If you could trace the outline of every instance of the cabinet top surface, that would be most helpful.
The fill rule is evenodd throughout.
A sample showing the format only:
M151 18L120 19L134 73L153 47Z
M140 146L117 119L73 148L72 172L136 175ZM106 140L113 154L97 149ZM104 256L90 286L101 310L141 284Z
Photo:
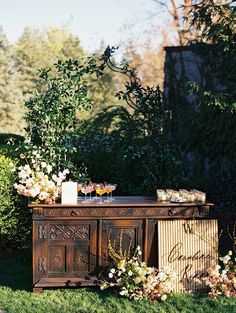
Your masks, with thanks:
M51 204L34 204L32 203L28 205L31 207L85 207L128 207L126 206L133 207L145 207L149 206L154 207L162 207L169 206L167 207L174 206L172 207L181 206L185 206L183 207L190 206L211 206L214 204L210 203L201 203L197 202L191 203L184 202L182 203L162 202L158 202L156 197L131 196L115 196L113 201L109 203L104 202L100 204L99 202L99 198L98 197L98 201L95 201L87 203L83 203L83 201L82 200L78 200L77 204L63 204L59 203Z

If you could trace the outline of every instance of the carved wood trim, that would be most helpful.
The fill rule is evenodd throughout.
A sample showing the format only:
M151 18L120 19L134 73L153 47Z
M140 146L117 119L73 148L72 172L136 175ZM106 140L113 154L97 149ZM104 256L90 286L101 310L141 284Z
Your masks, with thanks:
M54 240L75 240L79 239L84 240L88 240L89 238L90 230L89 225L84 225L72 224L68 225L64 224L57 224L53 225L50 225L49 230L49 239Z
M39 258L38 263L38 267L39 271L46 271L47 267L47 262L46 258Z
M38 238L41 239L47 239L47 226L45 225L39 225L38 230Z
M35 219L39 218L43 218L44 215L43 212L44 214L43 209L42 207L35 207L33 210L33 218L37 218Z
M59 208L55 209L46 208L43 214L47 217L56 217L60 216L65 217L72 217L70 216L77 217L75 216L82 217L118 217L116 216L123 217L145 217L143 216L154 217L162 216L175 217L179 216L182 217L198 217L201 215L199 210L197 206L189 207L185 207L164 207L163 208L157 207L143 207L145 208L140 207L134 208L135 207L119 208L103 208L105 207L97 208L99 207L93 208L79 208L63 209Z

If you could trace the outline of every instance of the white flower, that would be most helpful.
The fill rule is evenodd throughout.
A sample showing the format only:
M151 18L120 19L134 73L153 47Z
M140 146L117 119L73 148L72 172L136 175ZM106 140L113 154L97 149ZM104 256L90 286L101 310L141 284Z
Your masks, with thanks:
M37 154L37 151L33 151L32 154L35 155Z
M139 249L138 254L138 255L142 255L142 253Z
M124 296L128 294L128 293L127 289L123 287L121 291L118 293L122 296Z
M233 252L230 250L229 249L228 255L231 256L232 256Z
M138 245L136 249L137 250L141 250L140 246Z
M47 170L48 174L52 172L52 166L51 165L47 165Z
M109 273L108 276L109 278L113 278L113 274L111 273Z
M137 277L132 280L137 284L138 284L142 281L141 277Z
M160 281L164 281L166 278L166 274L163 272L159 272L157 276L158 277Z
M167 295L165 294L163 294L160 299L162 300L160 301L165 301L167 299Z
M24 159L25 157L25 155L21 153L20 156L21 159Z
M100 290L104 290L104 286L102 284L100 287Z
M55 182L57 182L58 178L54 173L52 176L52 180Z
M41 166L42 168L46 168L47 167L47 163L45 162L41 162Z
M113 274L114 274L116 270L113 268L109 271Z
M69 174L70 173L68 169L66 169L63 171L63 175Z
M134 275L133 274L133 273L130 269L128 272L129 277L130 276Z
M223 257L218 258L225 264L227 264L230 259L231 259L229 255L227 255Z

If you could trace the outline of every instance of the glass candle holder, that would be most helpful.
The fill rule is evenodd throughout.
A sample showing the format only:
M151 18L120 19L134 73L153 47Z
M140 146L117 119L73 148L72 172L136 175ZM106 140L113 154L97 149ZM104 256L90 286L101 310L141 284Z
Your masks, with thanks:
M206 193L203 192L195 189L193 189L193 191L195 195L195 201L203 203L206 202Z
M196 200L195 197L195 193L192 191L188 191L186 195L186 198L188 202L194 202Z
M161 189L157 189L157 197L158 201L166 201L167 199L166 191Z
M174 198L178 198L179 196L179 192L175 190L171 189L166 189L167 199L168 200L170 200Z
M185 198L187 197L188 191L189 190L183 189L179 189L179 196Z

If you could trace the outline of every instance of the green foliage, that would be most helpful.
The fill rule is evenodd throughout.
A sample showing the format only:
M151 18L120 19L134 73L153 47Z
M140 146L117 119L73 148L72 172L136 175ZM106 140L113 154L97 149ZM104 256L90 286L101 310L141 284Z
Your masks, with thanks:
M236 64L236 39L235 18L236 10L234 5L228 4L220 4L212 0L205 0L203 1L193 1L193 5L191 11L191 16L192 26L201 31L201 36L198 40L198 44L192 46L192 50L201 60L201 68L204 78L200 85L194 82L191 82L184 86L183 82L186 82L186 78L182 77L178 80L171 82L172 86L177 86L176 90L170 91L170 97L172 98L174 114L178 120L176 125L173 125L175 139L181 147L187 153L191 153L190 158L187 158L186 163L191 181L191 187L195 187L204 189L214 197L214 193L220 195L222 199L235 200L235 196L232 191L236 189L236 167L235 160L236 144L235 140L236 136L236 82L235 78ZM193 100L190 104L187 96L191 94ZM177 77L176 73L171 73L172 77ZM173 103L178 99L178 106Z
M78 130L78 141L79 159L85 163L94 180L116 182L118 185L118 193L126 195L149 194L153 195L157 186L168 187L176 187L184 180L184 175L179 152L167 138L164 134L145 136L144 124L142 115L129 113L125 108L117 106L108 108L91 119L82 123Z
M35 77L39 68L49 68L60 59L64 61L70 58L73 59L79 59L84 56L84 52L81 47L79 39L71 34L65 27L62 27L32 28L27 27L21 37L15 45L16 55L17 69L20 74L20 79L18 82L18 87L22 90L25 99L28 99L30 90L36 89L41 90L42 82L39 77Z
M14 189L14 184L17 179L17 175L13 170L19 163L19 156L21 152L18 145L9 145L0 145L0 217L0 249L9 246L17 247L28 246L31 240L31 213L27 206L27 201L23 197L18 195Z
M22 112L22 104L19 103L22 99L22 95L21 91L16 88L17 81L18 77L16 70L16 66L14 56L14 51L13 46L10 45L6 37L1 28L0 29L0 131L6 131L15 132L19 133L23 129L23 125L20 121L21 113L19 117L19 112Z
M31 252L23 249L22 251L6 252L1 252L0 265L0 308L10 313L56 313L61 312L70 313L114 313L134 313L138 312L143 313L205 313L236 313L236 301L235 297L223 297L215 300L211 299L205 294L178 294L171 296L164 302L153 303L152 301L132 301L123 297L120 297L109 291L101 291L97 288L64 289L46 290L41 294L32 294L31 289L31 280L30 276L31 270Z
M15 202L14 200L15 196L13 192L13 188L12 187L15 180L15 175L13 172L13 166L14 168L13 160L4 156L0 155L0 246L4 244L7 239L7 237L11 237L15 230L17 221L13 213L14 211L14 206Z
M16 161L14 158L10 158L0 154L0 248L9 245L17 246L18 245L25 245L29 235L30 229L29 225L30 215L27 209L26 203L23 202L21 197L16 194L13 188L13 186L16 180L16 175L13 170L16 165Z
M117 93L118 99L125 100L133 110L130 112L122 106L112 106L107 108L89 120L86 121L79 126L78 135L79 160L85 163L94 180L116 182L119 186L119 190L120 194L154 194L155 190L157 186L168 187L176 187L185 179L182 164L180 160L180 153L166 136L164 132L164 128L165 112L163 107L162 96L159 87L155 87L143 86L135 70L131 69L128 62L123 63L121 68L116 66L113 62L111 58L116 49L107 47L101 58L102 63L99 67L103 69L107 67L113 71L123 74L127 79L125 86L125 90Z
M87 94L87 88L84 76L95 73L99 76L101 73L100 69L96 66L96 60L93 58L88 58L85 62L81 64L77 61L70 60L63 62L59 60L55 67L57 72L56 76L50 75L50 70L42 69L40 71L39 76L45 84L44 89L40 93L36 92L32 98L26 102L27 111L26 119L28 126L27 131L30 136L29 140L28 151L28 156L32 155L33 150L39 150L45 161L52 165L55 171L62 170L66 168L70 170L72 177L77 178L82 176L81 167L79 171L71 161L71 156L76 152L76 148L73 143L77 119L76 118L76 112L79 110L87 110L91 107L92 103Z
M229 3L219 4L212 0L204 0L200 4L196 1L196 5L191 9L192 19L192 25L202 30L200 42L210 42L211 45L202 44L197 46L196 52L203 56L207 65L207 71L212 77L203 88L198 88L194 85L195 93L199 93L199 103L203 105L217 108L221 111L231 112L235 118L236 111L236 81L235 77L236 65L236 30L235 26L236 10L235 5Z

